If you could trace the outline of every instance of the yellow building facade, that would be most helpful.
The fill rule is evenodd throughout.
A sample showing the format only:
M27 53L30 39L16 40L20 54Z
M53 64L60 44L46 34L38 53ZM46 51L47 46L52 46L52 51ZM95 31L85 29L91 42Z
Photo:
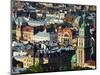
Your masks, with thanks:
M21 26L17 25L16 28L16 40L20 40L21 36Z
M28 68L33 65L33 56L32 58L29 54L29 56L23 56L15 57L16 60L19 61L23 63L23 68Z
M72 33L71 29L66 28L62 30L63 31L58 32L58 41L64 43L64 41L68 40L70 43L72 40Z
M29 26L23 26L25 27L19 26L17 24L16 31L16 39L19 40L21 39L27 41L32 41L33 39L33 27Z

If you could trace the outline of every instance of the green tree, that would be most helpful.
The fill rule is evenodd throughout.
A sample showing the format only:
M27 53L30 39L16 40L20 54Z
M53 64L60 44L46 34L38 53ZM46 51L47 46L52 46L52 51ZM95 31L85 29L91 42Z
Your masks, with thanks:
M33 72L43 72L42 64L41 66L38 62L37 64L35 64L29 67L29 69Z
M37 64L35 64L31 66L25 70L21 72L22 74L35 73L39 72L43 72L42 64L41 66L38 62Z

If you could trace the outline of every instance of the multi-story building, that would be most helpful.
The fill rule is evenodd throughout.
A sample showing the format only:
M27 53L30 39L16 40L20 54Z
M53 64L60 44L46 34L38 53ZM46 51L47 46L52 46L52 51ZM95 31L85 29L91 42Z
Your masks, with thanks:
M33 28L32 27L27 25L23 26L24 25L21 26L17 25L16 28L16 39L19 40L21 39L27 41L32 41L33 39Z
M87 16L83 15L83 23L82 23L80 28L79 31L78 44L77 51L76 49L77 61L77 66L84 67L85 62L90 59L91 55L91 43L90 39L89 28L85 21L85 17Z
M72 30L68 28L63 28L65 29L60 28L62 29L58 29L58 41L62 43L67 42L69 44L71 44L72 38Z
M18 62L19 61L23 63L23 68L28 68L33 65L33 56L32 58L30 54L29 56L15 56L15 58Z
M30 26L24 26L22 29L23 36L22 34L23 37L23 40L32 41L33 39L33 28Z

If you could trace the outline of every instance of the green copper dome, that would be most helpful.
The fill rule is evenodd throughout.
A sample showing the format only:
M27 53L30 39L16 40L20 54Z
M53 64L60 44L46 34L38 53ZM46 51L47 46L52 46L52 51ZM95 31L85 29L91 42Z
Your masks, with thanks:
M85 19L86 21L86 15L84 14L82 15L83 21L83 23L82 23L80 28L85 28L86 26Z
M76 54L74 54L71 59L72 64L73 63L76 63L77 62L77 58Z
M83 22L81 25L81 27L82 29L86 27L86 23Z

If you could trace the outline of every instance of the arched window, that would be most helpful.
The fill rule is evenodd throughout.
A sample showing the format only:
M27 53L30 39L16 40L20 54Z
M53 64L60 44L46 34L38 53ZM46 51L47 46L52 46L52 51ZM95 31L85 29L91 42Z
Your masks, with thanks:
M65 34L64 37L69 37L68 34Z

